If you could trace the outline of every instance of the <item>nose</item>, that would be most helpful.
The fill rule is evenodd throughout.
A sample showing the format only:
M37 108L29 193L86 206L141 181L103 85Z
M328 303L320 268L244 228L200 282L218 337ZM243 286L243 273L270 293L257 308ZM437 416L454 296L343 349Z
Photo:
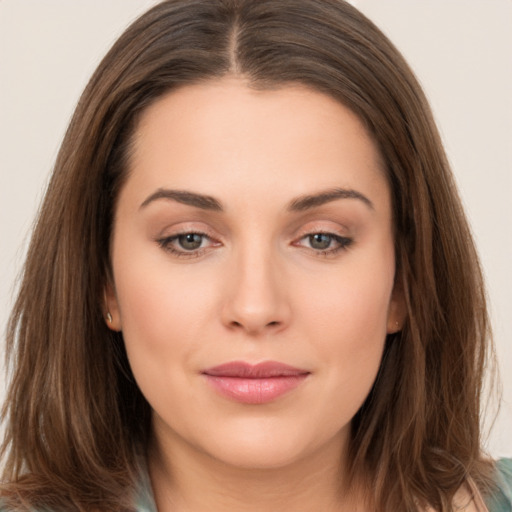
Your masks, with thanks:
M288 325L291 315L291 309L287 297L286 274L269 251L259 250L257 252L249 251L236 257L225 288L225 298L222 315L222 321L230 330L238 330L250 335L255 336L282 331Z

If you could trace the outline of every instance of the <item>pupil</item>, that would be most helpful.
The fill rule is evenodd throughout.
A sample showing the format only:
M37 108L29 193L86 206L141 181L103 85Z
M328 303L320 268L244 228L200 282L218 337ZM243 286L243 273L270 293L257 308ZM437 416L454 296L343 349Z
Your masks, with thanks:
M179 243L181 247L187 250L193 250L197 249L201 246L202 240L202 236L198 234L191 233L182 235L179 236Z
M310 236L310 240L311 246L315 249L325 250L325 249L329 248L331 241L331 236L325 234L319 233Z

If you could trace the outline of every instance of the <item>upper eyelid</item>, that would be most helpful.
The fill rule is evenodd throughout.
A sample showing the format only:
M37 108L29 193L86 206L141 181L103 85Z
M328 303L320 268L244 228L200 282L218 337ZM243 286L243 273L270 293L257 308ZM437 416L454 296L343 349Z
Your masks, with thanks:
M213 240L218 240L224 236L218 234L211 229L203 227L196 227L192 225L184 225L186 226L175 228L177 227L168 226L160 231L161 234L156 237L162 239L170 239L178 237L182 235L189 234L196 234L204 236L209 238Z
M341 217L338 215L334 215L324 212L317 212L313 215L303 215L293 221L294 231L297 232L304 232L306 233L316 231L322 231L326 230L330 232L337 232L335 233L348 232L353 227L355 220L351 218L346 218L346 216Z
M174 239L180 236L188 234L196 234L210 239L216 241L222 237L217 237L208 232L208 230L188 228L166 235L162 235L157 238L161 240L164 239ZM350 238L348 235L342 234L332 229L325 229L320 228L316 229L308 229L299 234L294 237L295 240L300 239L316 234L321 234L330 235L334 237L345 238Z
M217 241L226 238L226 234L220 233L216 230L212 230L207 228L201 227L197 228L193 226L185 226L179 228L175 231L173 230L168 234L165 233L169 228L162 230L162 234L157 236L158 239L169 239L176 238L182 235L189 234L196 234L204 236L212 240ZM293 240L301 239L310 235L317 234L324 234L344 238L351 238L351 236L348 232L349 230L344 226L338 229L332 227L313 226L305 228L303 227L295 230L295 234L289 235Z
M294 238L296 240L301 239L308 236L316 234L321 234L330 235L334 237L343 238L352 238L351 231L344 227L334 228L336 227L315 226L303 228L298 229Z
M190 232L204 234L216 239L231 237L236 230L234 226L216 221L211 225L211 219L197 218L190 218L167 224L165 227L161 225L160 233L162 233L161 237L168 236L172 236ZM308 218L304 216L300 219L294 220L291 225L283 226L285 236L299 236L300 232L305 235L313 233L329 233L341 236L347 236L354 230L353 221L347 223L335 218L331 219L326 216L322 215L317 219L315 214L314 218ZM167 231L170 235L165 235Z

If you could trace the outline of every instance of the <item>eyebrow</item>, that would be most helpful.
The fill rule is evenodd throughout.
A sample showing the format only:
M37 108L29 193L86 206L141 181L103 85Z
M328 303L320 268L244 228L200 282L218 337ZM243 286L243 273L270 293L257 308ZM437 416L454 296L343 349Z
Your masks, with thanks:
M300 212L315 208L336 200L343 199L356 199L362 201L369 209L374 210L374 206L371 200L361 193L353 189L337 188L333 188L314 194L301 196L291 201L286 210L293 212ZM140 208L144 208L154 201L161 199L171 200L183 204L205 210L220 212L224 212L223 204L214 197L187 191L160 188L145 199Z
M293 200L288 207L289 211L299 212L311 209L339 199L356 199L361 201L372 210L375 209L371 200L361 193L352 189L338 188L334 188L314 194L302 196Z
M189 191L173 190L160 188L145 199L139 208L144 208L152 202L161 199L173 200L179 203L206 210L222 212L223 208L220 202L211 196L194 193Z

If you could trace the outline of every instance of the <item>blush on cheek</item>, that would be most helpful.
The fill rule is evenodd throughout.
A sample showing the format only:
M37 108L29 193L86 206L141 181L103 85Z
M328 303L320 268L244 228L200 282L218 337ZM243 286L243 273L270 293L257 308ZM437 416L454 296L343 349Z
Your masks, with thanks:
M386 333L387 314L389 303L389 291L383 287L367 285L366 289L360 285L350 286L350 282L343 285L331 287L314 299L314 308L308 310L317 318L316 327L321 327L325 330L338 329L348 338L365 338L374 339L377 335L378 339Z

